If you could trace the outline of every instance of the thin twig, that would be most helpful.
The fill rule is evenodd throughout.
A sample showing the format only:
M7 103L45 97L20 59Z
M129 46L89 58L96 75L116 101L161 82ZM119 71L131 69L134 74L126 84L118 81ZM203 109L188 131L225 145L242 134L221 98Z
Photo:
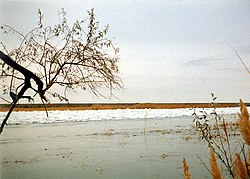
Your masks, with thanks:
M42 97L40 98L43 104L44 110L45 108L46 116L49 117L48 111L46 107L46 105Z
M208 171L212 176L212 172L211 171L206 165L200 157L196 154L197 157L204 166Z
M250 74L250 71L240 56L234 47L229 44L225 43L227 45L231 47L232 48L239 59L240 61L243 65L247 72Z

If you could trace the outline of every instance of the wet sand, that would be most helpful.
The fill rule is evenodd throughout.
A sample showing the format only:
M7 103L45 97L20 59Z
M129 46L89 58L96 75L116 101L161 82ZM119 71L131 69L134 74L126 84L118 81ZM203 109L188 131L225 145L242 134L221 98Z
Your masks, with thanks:
M182 160L184 156L188 162L193 178L210 178L209 172L205 168L197 157L197 155L201 157L204 162L208 164L208 147L194 134L191 117L184 117L180 118L172 118L168 120L157 119L137 120L103 121L95 121L72 123L13 125L7 126L0 137L1 167L1 179L12 178L47 178L67 178L112 179L125 179L134 178L138 179L183 178ZM183 123L182 121L189 121Z

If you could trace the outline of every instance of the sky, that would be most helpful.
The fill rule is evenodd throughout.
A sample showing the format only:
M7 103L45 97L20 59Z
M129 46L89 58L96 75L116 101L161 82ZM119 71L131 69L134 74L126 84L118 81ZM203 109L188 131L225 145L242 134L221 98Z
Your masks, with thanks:
M96 97L86 91L70 94L70 102L114 102L118 103L151 102L211 102L211 92L218 96L218 102L238 102L241 97L243 101L250 102L250 75L245 69L230 46L233 46L250 69L250 1L246 0L69 0L59 0L55 1L43 0L10 1L0 0L0 24L8 24L22 32L27 32L33 27L37 25L37 13L39 8L43 12L46 23L52 24L58 20L58 10L64 8L67 12L68 22L87 18L87 10L95 8L96 18L100 23L100 27L110 24L109 36L114 38L113 42L120 48L120 60L119 64L120 74L124 84L124 89L114 92L117 98L105 99Z

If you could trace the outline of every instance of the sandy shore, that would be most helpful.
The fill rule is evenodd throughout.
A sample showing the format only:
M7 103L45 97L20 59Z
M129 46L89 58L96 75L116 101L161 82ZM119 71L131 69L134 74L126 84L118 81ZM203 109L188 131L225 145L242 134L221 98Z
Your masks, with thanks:
M44 124L12 125L6 127L4 133L0 136L1 154L1 179L12 178L52 178L74 178L105 179L115 178L122 179L135 178L140 179L183 178L182 171L182 160L184 156L188 161L193 178L211 178L208 172L202 165L197 155L201 157L204 162L208 163L208 146L198 139L193 130L191 117L183 117L181 118L174 118L167 120L157 119L139 120L97 121L70 123Z

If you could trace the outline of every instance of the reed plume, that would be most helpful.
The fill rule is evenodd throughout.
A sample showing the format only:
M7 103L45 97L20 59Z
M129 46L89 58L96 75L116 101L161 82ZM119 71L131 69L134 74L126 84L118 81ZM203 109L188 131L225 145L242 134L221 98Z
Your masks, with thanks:
M183 165L184 175L185 179L190 179L191 178L191 174L189 172L189 167L184 157L183 160Z
M210 147L210 160L211 172L213 179L222 179L220 171L218 166L217 163L214 151L212 147Z
M234 169L235 167L235 172L236 176L237 176L241 179L248 179L248 176L247 171L244 165L244 164L241 159L240 155L237 153L236 154L235 166Z
M249 115L248 111L246 107L242 101L241 99L240 101L240 109L241 113L239 114L239 118L238 125L239 123L240 132L246 144L250 146L250 124Z

